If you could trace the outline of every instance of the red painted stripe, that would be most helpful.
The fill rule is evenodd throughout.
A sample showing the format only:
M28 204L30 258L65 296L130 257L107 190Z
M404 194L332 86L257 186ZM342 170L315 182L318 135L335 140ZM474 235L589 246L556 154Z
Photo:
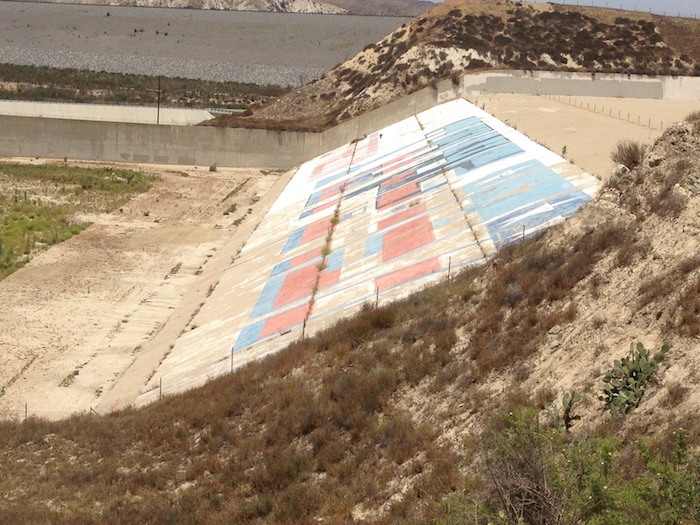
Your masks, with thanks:
M412 221L397 227L389 231L384 235L382 243L383 249L383 261L388 261L434 241L435 237L431 222L428 216L423 216Z
M340 198L335 199L317 207L313 209L313 214L315 214L327 208L337 206L338 201L339 202Z
M375 279L375 286L380 292L387 289L395 286L432 273L441 269L441 265L438 258L432 258L392 272L381 276Z
M273 334L278 333L295 325L302 323L308 310L308 304L303 305L267 320L260 335L260 339Z
M310 265L290 273L286 276L273 305L274 308L278 308L310 294L318 271L315 265Z
M382 164L382 172L387 172L393 170L399 169L405 166L412 164L413 160L413 152L407 152L391 160L390 162Z
M378 232L389 227L426 212L427 208L425 204L422 203L395 214L383 220L378 223Z
M337 283L340 278L341 269L337 269L327 273L324 272L321 276L319 280L319 284L318 288L320 290Z
M326 235L331 225L329 217L321 219L308 225L305 230L300 241L300 245L308 242L315 239L322 237Z
M380 197L377 202L377 208L378 210L395 205L401 202L421 193L417 183L413 182L387 192Z
M295 257L291 260L290 264L290 268L292 268L310 260L321 256L322 247L305 253Z
M348 179L345 179L333 185L328 187L323 190L321 195L320 200L324 200L334 195L339 194L341 189L346 183Z
M411 176L415 175L415 171L407 171L395 176L394 176L383 182L380 186L382 188L393 185Z
M310 295L318 272L317 265L309 265L287 275L273 305L274 309L280 307L306 296ZM319 280L318 288L322 289L338 282L339 281L341 269L322 274Z

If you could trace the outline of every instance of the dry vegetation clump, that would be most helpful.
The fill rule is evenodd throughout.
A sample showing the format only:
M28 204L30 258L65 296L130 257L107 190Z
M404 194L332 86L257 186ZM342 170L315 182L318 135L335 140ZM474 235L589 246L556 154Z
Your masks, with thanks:
M0 520L10 516L28 517L35 522L116 523L122 515L135 522L241 522L258 520L291 523L311 521L311 516L322 516L334 523L348 518L356 507L383 508L383 515L401 516L417 495L428 503L460 485L455 452L439 443L435 430L391 402L403 384L416 384L443 366L454 340L454 319L422 320L420 342L411 343L412 351L401 351L404 318L425 305L417 298L380 309L364 308L355 318L342 321L330 330L261 362L248 365L221 383L168 399L143 411L128 411L102 418L77 417L54 424L32 419L24 424L0 424L2 451L25 447L38 452L28 470L2 468L9 476L37 475L35 482L28 485L21 500L47 498L74 503L37 514L12 499L0 513ZM60 466L65 461L73 462L67 472ZM11 492L6 479L0 485ZM56 458L54 463L44 464L49 457ZM149 425L142 424L142 413Z
M0 64L0 99L13 100L65 101L83 103L114 103L152 105L158 101L159 91L158 79L151 76L87 71L7 64ZM164 78L161 83L160 98L162 104L184 107L216 107L230 109L248 110L287 93L290 89L280 86L260 85L232 82L218 82L179 78Z
M97 168L91 169L64 165L35 165L0 163L0 280L26 264L37 252L68 239L84 230L90 224L79 219L81 214L110 212L135 195L148 190L154 177L145 173L111 168Z
M645 146L639 142L627 140L624 140L617 143L617 144L611 155L611 159L616 163L624 166L629 169L632 169L641 164L644 158L646 150Z

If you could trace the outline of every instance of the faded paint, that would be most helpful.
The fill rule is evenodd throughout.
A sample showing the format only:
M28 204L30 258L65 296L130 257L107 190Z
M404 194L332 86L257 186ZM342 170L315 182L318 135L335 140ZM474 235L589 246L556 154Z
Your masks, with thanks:
M376 300L377 291L381 302L401 297L445 276L449 265L454 270L480 262L500 246L563 220L597 192L600 182L466 101L458 100L431 109L308 162L301 166L249 241L233 268L223 276L219 286L230 299L230 311L221 311L218 321L200 327L202 344L178 344L158 372L179 390L203 382L205 378L228 371L227 355L236 365L280 349L299 336L305 319L307 335L357 311L363 303ZM239 297L258 297L253 307L239 308ZM321 266L323 247L331 234L331 252ZM184 356L197 354L196 367ZM145 394L139 402L146 402L152 394Z

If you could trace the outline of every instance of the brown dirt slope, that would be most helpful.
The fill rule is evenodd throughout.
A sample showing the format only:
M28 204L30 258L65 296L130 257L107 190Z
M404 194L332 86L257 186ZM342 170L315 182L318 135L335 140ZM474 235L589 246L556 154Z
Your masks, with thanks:
M418 0L374 0L370 3L365 0L332 0L327 2L347 10L349 14L360 15L385 16L417 16L431 9L435 5L431 2Z
M685 454L700 447L700 388L698 382L700 319L700 226L700 118L669 128L648 153L628 160L642 163L631 171L619 167L599 196L570 219L542 235L503 249L491 263L384 308L366 308L355 318L201 388L166 399L142 410L129 410L102 417L77 416L61 422L0 423L0 523L429 523L442 516L462 516L442 523L472 523L472 513L493 511L477 523L522 523L502 520L483 498L497 465L479 462L479 447L492 414L504 414L498 435L508 437L519 407L530 404L545 426L564 424L555 407L565 392L575 390L584 396L566 422L571 432L558 434L562 448L582 461L596 460L553 485L545 503L565 511L565 497L581 496L587 518L562 522L583 523L620 511L626 524L649 497L616 508L619 492L611 491L597 507L584 503L614 483L633 483L650 465L635 456L640 449L648 460L657 446L666 449L680 438L671 433L683 426L680 458L663 476L684 475L682 498L692 498L700 481L686 466ZM630 415L613 417L600 399L603 376L636 340L657 351L665 341L671 346L638 406ZM523 500L531 514L542 508L516 487L505 495ZM681 522L700 505L696 497L691 507L669 503ZM651 494L664 480L655 474L643 489ZM547 455L556 446L553 433L538 451ZM588 490L581 480L590 480L589 466L601 486ZM559 523L563 521L527 519L525 523ZM501 490L512 478L495 478ZM653 523L654 513L647 512L641 523ZM604 457L596 457L602 439Z
M439 80L465 72L492 68L505 69L684 75L697 75L700 71L700 21L600 8L502 2L483 0L447 0L427 13L416 18L379 42L368 46L358 55L327 73L324 77L288 94L260 109L248 117L223 117L205 124L216 126L236 126L318 130L380 106Z

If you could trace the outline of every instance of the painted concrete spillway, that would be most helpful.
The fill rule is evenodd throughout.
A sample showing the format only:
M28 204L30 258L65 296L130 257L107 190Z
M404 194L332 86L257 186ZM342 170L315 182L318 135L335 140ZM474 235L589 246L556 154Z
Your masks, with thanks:
M366 302L394 300L467 265L481 262L504 244L546 228L571 215L598 191L599 181L466 101L458 100L430 109L315 159L301 166L199 313L196 328L182 336L139 397L138 405L157 398L156 384L162 377L165 392L193 387L236 366L279 349L300 336L304 325L307 336L354 312Z

